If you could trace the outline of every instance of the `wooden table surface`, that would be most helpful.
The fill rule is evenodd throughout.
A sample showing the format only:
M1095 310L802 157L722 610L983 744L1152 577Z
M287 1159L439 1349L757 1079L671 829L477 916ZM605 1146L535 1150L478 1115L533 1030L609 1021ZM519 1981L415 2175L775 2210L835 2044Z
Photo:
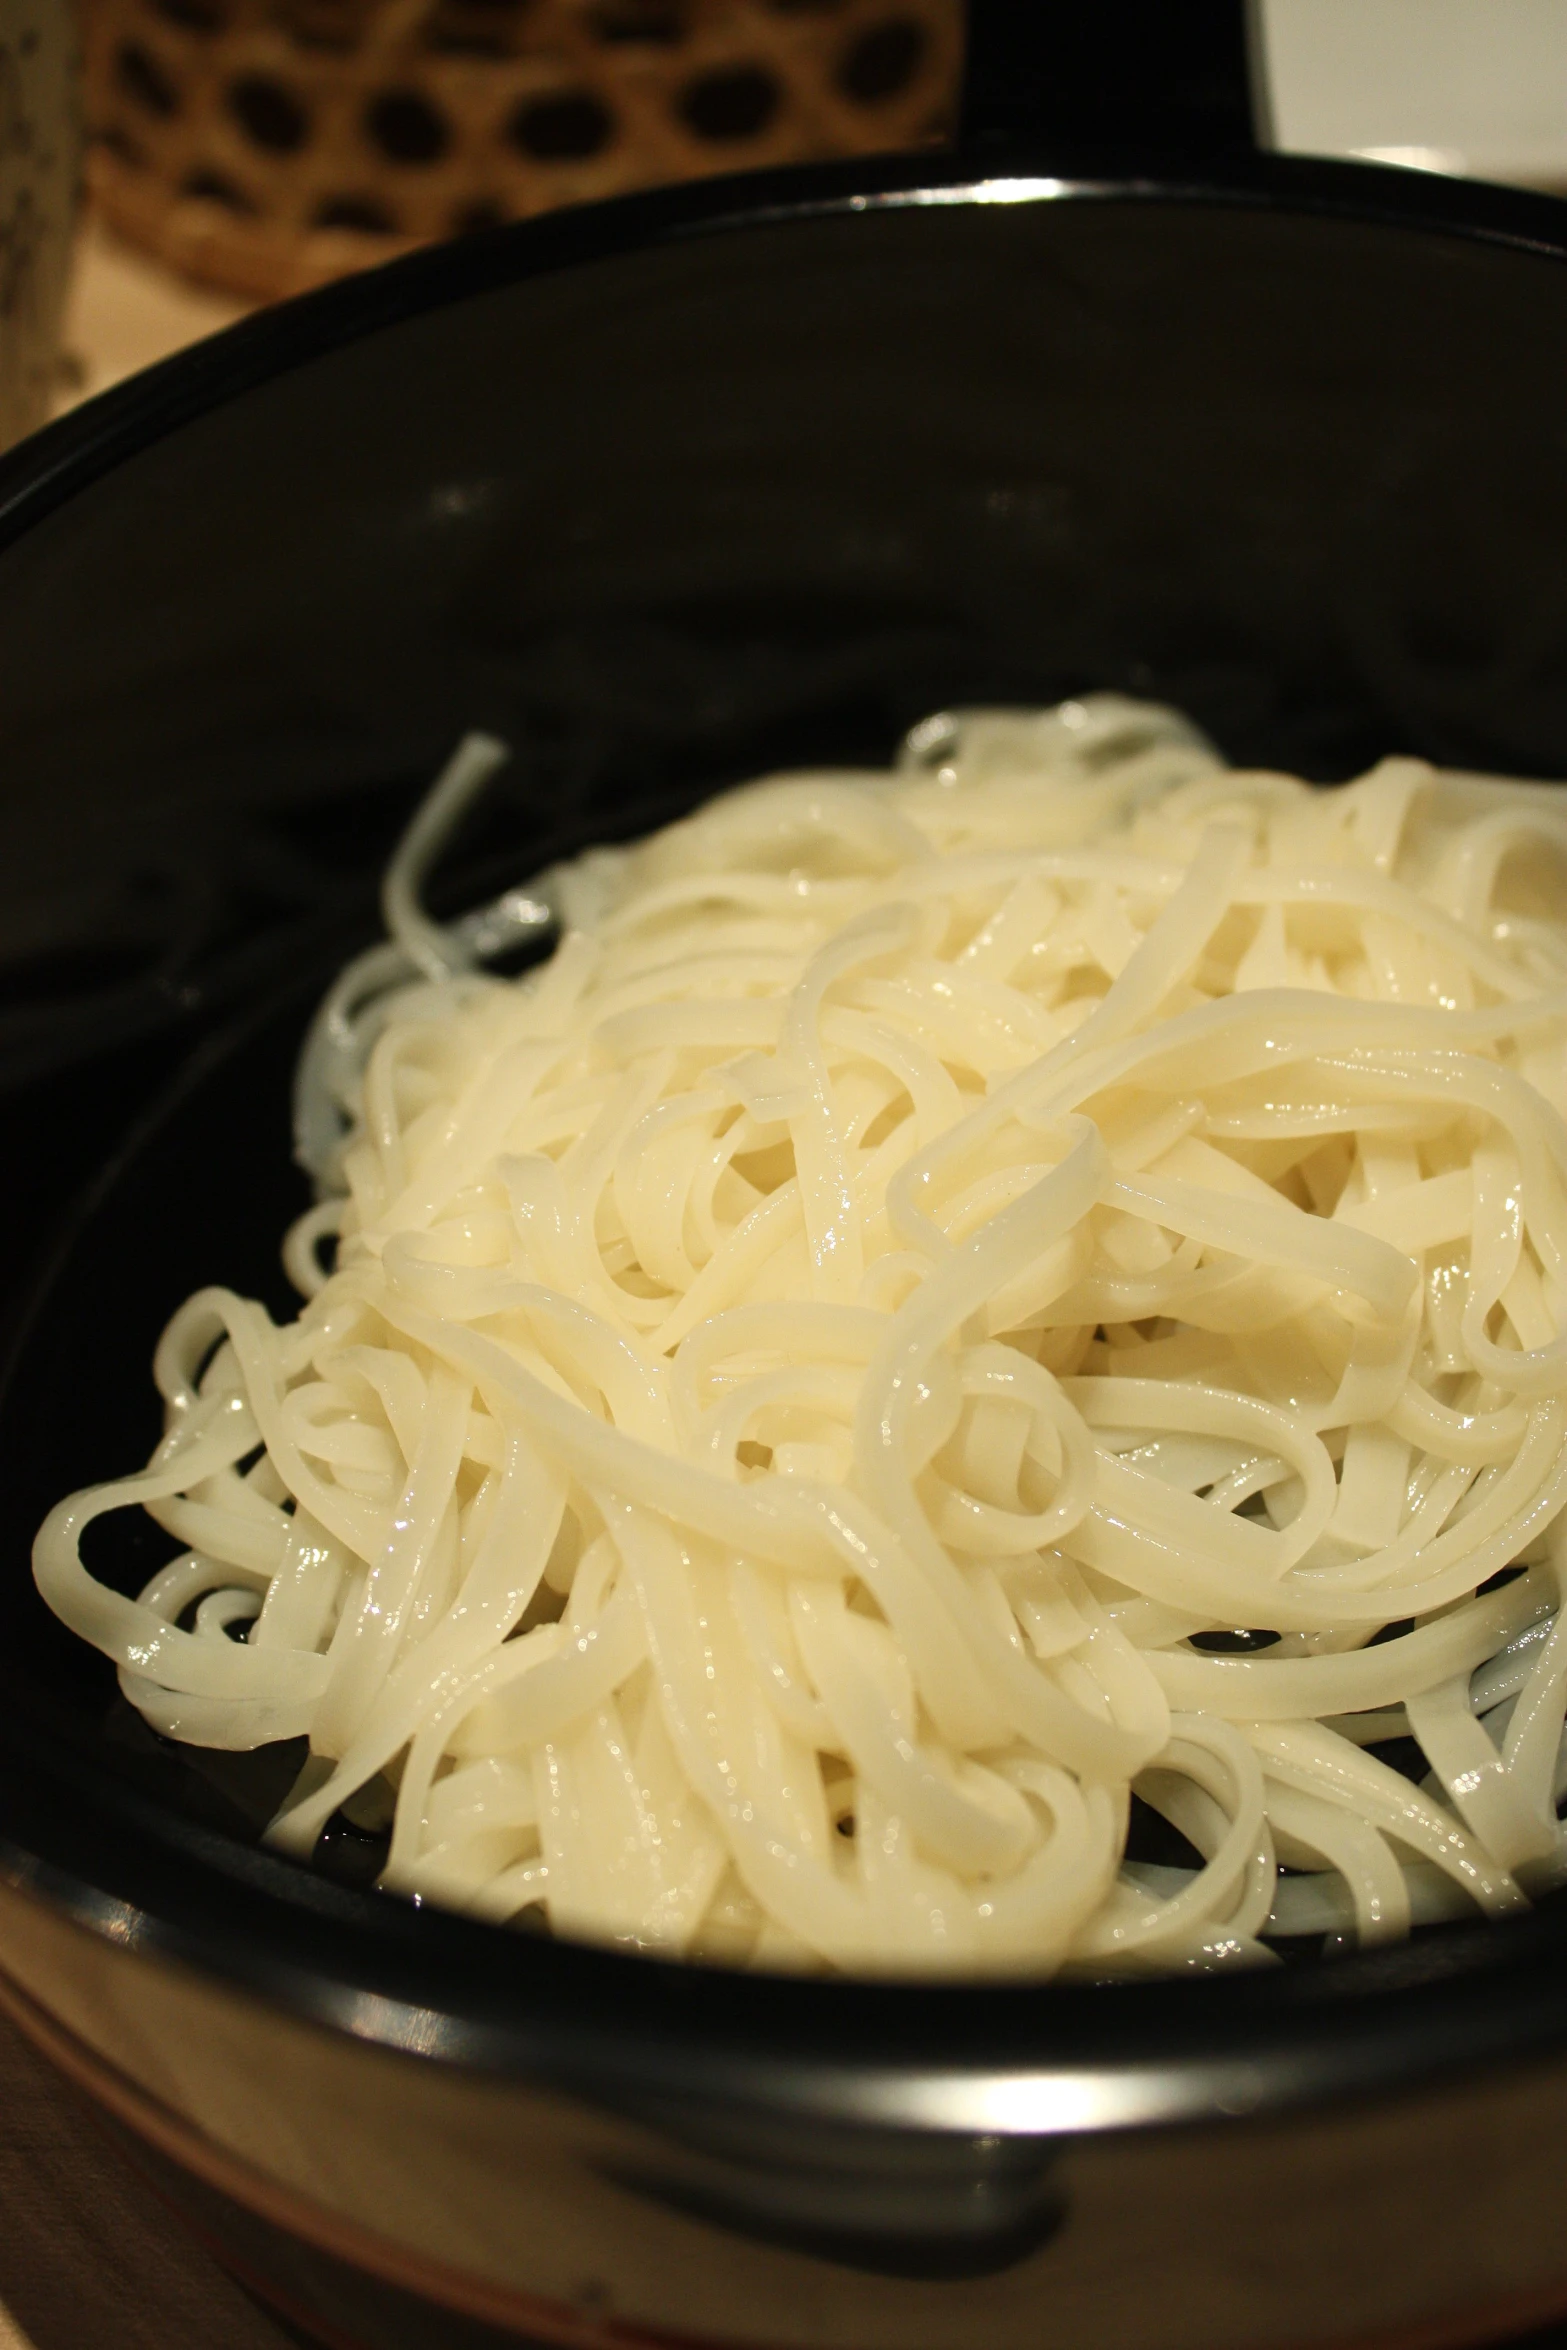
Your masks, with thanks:
M90 217L79 241L65 329L65 359L59 407L65 409L247 314L247 304L184 281L119 241Z
M78 2099L0 2015L0 2350L296 2350L294 2340L262 2314L174 2219L101 2134Z

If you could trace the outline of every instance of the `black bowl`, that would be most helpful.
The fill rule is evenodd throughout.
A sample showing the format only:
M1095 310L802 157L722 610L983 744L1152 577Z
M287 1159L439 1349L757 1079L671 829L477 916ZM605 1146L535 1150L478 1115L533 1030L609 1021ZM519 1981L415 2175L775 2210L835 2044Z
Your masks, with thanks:
M742 1978L516 1936L380 1896L349 1837L313 1872L257 1848L269 1768L181 1756L152 1740L32 1592L26 1550L41 1511L71 1483L131 1465L153 1433L146 1359L163 1312L199 1279L276 1288L274 1247L292 1203L285 1074L311 991L373 928L373 876L423 780L465 726L504 733L519 756L445 884L453 901L591 839L636 833L736 776L815 757L884 758L910 720L948 701L1039 701L1105 685L1182 704L1238 759L1342 777L1386 749L1523 774L1567 773L1567 212L1546 201L1376 171L1248 158L1206 167L1020 153L788 176L618 204L446 248L258 319L80 412L0 467L0 1071L9 1101L7 1289L19 1338L0 1426L0 1998L188 2187L234 2257L342 2339L475 2341L502 2327L557 2341L953 2347L1297 2343L1396 2330L1442 2341L1567 2302L1558 2216L1567 2173L1567 1918L1558 1907L1328 1966L1112 1989L898 1987ZM45 1233L96 1177L38 1291ZM138 1106L173 1086L128 1146L116 1140Z

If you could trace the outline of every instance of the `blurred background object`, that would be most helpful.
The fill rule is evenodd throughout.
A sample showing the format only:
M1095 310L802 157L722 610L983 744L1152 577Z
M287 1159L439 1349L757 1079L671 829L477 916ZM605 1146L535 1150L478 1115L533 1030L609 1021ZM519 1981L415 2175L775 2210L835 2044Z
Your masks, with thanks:
M1264 42L1277 145L1289 152L1343 155L1567 192L1567 0L1261 0L1255 11Z
M430 240L641 187L762 165L920 146L949 130L961 61L961 0L86 0L87 82L94 201L114 229L192 276L257 300L292 293Z
M80 122L76 78L76 29L72 11L60 0L0 0L0 448L44 422L56 389L61 319L68 277L80 165Z
M950 133L961 68L962 0L84 0L91 191L101 224L184 279L253 303L298 291L429 241L568 204L715 172L923 145ZM1263 41L1275 143L1293 152L1346 154L1567 189L1567 0L1251 0L1254 34ZM85 256L89 322L106 301L124 325L146 297L145 356L170 347L172 285L131 262L100 234ZM127 370L87 349L87 389ZM231 313L196 311L190 335Z

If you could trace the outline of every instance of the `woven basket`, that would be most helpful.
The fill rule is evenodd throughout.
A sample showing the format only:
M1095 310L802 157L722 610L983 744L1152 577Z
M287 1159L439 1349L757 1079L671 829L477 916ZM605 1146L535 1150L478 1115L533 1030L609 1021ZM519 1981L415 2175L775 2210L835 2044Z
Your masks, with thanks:
M91 192L114 228L188 274L257 300L296 292L431 240L630 189L778 162L908 148L941 137L949 124L960 72L962 0L85 0Z

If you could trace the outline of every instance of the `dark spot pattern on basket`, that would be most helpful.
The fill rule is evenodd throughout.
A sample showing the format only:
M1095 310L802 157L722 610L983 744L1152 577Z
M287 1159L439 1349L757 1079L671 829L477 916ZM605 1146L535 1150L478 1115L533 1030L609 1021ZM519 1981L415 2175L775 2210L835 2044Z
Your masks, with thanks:
M459 236L483 233L507 225L511 217L503 206L491 200L480 199L460 206L452 217L451 234Z
M586 21L595 38L609 46L643 45L669 47L680 44L688 32L687 13L679 0L603 0Z
M126 41L120 44L115 54L115 79L120 90L146 113L166 121L179 112L180 93L177 85L158 60L140 42Z
M519 46L520 21L532 7L534 0L436 0L423 25L422 44L433 52L495 58L514 56Z
M518 106L509 120L508 135L515 148L536 160L554 162L587 160L602 151L614 135L615 121L608 108L590 91L571 91L528 99Z
M711 70L694 78L680 93L679 110L682 119L696 137L713 142L749 139L765 133L779 111L782 96L775 76L764 67L749 64Z
M273 10L274 19L298 47L330 54L350 54L360 46L366 12L362 0L282 0Z
M364 119L366 136L389 161L414 166L435 163L449 152L452 142L449 125L437 107L416 89L391 89L378 94L366 107Z
M910 18L894 18L861 33L849 46L838 68L837 81L845 96L862 105L873 105L892 99L908 87L922 63L926 46L925 28Z
M377 198L359 195L342 195L322 200L313 214L312 226L321 230L342 230L372 236L389 236L397 234L398 224L390 207Z
M202 34L216 34L225 29L228 21L227 10L220 0L151 0L151 6L158 16L186 31Z
M515 44L501 34L482 28L474 28L435 17L425 29L424 45L432 54L457 56L493 62L504 61L515 54Z
M139 142L120 124L108 123L94 130L92 134L93 144L116 157L121 163L134 170L147 169L147 157Z
M240 77L229 86L228 103L231 114L253 144L274 154L295 154L307 143L311 121L303 103L285 83L272 76L249 74Z
M180 193L183 198L214 203L238 217L254 216L259 208L248 193L229 175L209 167L199 167L189 171L181 183Z
M94 186L107 217L129 234L187 263L197 237L202 271L249 298L267 298L380 258L369 239L414 243L491 229L588 194L614 193L761 162L912 147L950 135L963 0L89 0L85 32ZM348 235L302 249L318 214Z

